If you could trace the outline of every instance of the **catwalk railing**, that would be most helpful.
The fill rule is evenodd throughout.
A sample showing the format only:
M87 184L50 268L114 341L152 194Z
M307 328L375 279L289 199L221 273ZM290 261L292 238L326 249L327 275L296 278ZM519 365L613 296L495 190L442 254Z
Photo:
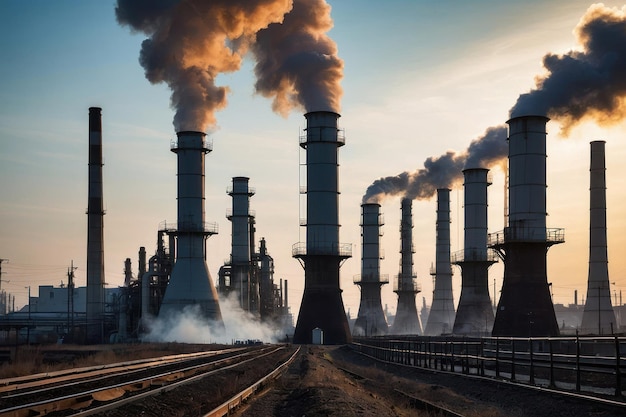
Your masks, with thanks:
M613 395L621 397L626 389L626 337L608 337L509 338L411 337L355 338L351 347L357 351L381 361L407 366L480 376L566 391L584 392L594 395Z

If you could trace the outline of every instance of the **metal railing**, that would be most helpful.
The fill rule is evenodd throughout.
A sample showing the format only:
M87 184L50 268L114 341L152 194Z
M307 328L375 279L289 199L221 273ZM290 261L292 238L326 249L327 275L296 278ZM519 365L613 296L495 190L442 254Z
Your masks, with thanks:
M506 338L412 337L355 339L351 345L353 349L379 360L403 365L457 373L470 374L567 391L584 392L596 394L621 396L626 388L624 376L626 376L626 337L607 337Z
M368 274L364 275L360 274L353 275L353 284L369 283L373 283L388 284L389 282L389 274Z
M465 262L491 262L493 263L498 262L498 257L495 251L492 249L485 248L485 249L472 248L468 248L455 252L451 255L451 263L455 264Z
M418 277L415 275L412 276L411 281L407 282L406 277L402 278L402 283L398 275L395 275L393 282L393 291L395 292L402 291L418 293L421 292L421 285L414 280Z
M488 238L487 245L491 247L513 242L544 242L553 244L562 243L564 242L564 228L522 228L524 227L518 228L507 227L504 230L488 234Z
M298 257L316 255L348 257L352 256L352 243L322 242L311 243L305 242L297 242L292 247L292 257Z
M170 233L196 233L215 234L219 233L219 227L217 223L211 222L164 222L159 223L159 231L166 231Z

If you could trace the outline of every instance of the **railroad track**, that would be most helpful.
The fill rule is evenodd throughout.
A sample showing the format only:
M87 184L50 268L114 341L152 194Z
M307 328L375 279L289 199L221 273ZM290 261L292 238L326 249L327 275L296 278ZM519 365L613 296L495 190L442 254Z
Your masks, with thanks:
M0 416L41 416L50 414L59 415L90 415L114 409L147 397L175 389L185 384L189 384L218 373L244 366L258 358L280 355L286 346L263 346L257 347L240 348L180 355L173 355L155 359L127 362L103 366L77 369L10 379L0 380Z

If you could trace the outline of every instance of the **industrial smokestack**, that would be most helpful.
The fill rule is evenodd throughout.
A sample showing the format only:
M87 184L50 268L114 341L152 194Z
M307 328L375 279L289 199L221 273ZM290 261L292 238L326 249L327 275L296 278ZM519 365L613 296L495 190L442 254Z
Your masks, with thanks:
M300 144L306 151L306 214L306 244L296 243L293 247L292 256L299 259L305 269L305 286L294 336L294 343L308 344L312 342L312 332L316 327L323 331L324 342L328 344L344 344L351 340L348 323L341 294L339 274L340 263L351 256L351 244L339 244L339 231L338 148L345 144L345 139L339 132L337 125L338 113L324 111L305 113L307 121L306 135L301 138Z
M362 204L362 217L361 221L362 233L362 251L361 274L354 277L354 283L360 286L361 292L360 305L353 331L354 336L375 336L388 334L388 326L382 306L381 293L381 285L388 283L388 277L380 274L380 264L381 254L380 247L381 227L384 223L381 216L379 204Z
M617 324L611 301L608 268L606 207L606 178L605 155L605 141L592 141L591 146L590 177L590 226L589 261L587 295L580 332L582 334L611 334L617 330Z
M558 335L559 331L547 281L547 251L550 246L564 242L563 229L546 229L546 124L549 119L543 116L523 116L509 120L509 223L502 232L489 235L490 246L497 250L504 261L504 280L492 332L493 336L541 337Z
M178 208L178 221L175 233L177 241L176 246L176 259L166 291L159 312L159 318L166 318L183 312L185 308L197 307L201 316L211 324L221 327L223 324L217 294L206 264L206 239L217 232L217 224L205 224L205 201L204 192L205 184L204 169L205 154L211 151L210 145L204 140L205 136L204 132L188 131L177 132L178 142L174 143L171 150L177 154L178 170L177 186L178 190L177 204Z
M251 219L249 207L249 198L254 194L254 190L248 187L249 178L245 177L233 177L232 182L232 186L226 191L232 198L232 210L227 214L227 218L231 221L232 226L231 273L231 287L236 291L240 306L244 311L253 311L258 313L258 294L254 294L253 288L251 284L251 246L250 242L251 226Z
M487 249L487 188L491 184L488 179L488 169L480 168L464 169L464 216L465 220L464 235L464 249L453 256L453 262L462 268L462 288L452 333L462 335L483 336L491 333L494 317L488 286L488 267L496 261L494 254Z
M86 308L87 330L87 344L99 343L103 342L104 321L104 285L105 281L104 268L103 219L104 214L103 203L102 150L102 133L101 108L91 107L89 111L89 149L88 172L88 205L87 214L88 218L87 237L87 295Z
M425 335L434 336L452 332L455 315L452 287L452 270L450 260L450 189L437 189L437 212L436 235L436 264L434 273L435 279L435 287L433 293L433 298L431 309L426 327L424 331Z
M398 303L394 322L389 333L396 335L420 335L422 332L421 324L417 310L415 297L420 290L413 269L413 255L414 251L413 242L413 237L412 200L404 197L401 201L401 217L400 228L401 248L400 271L394 283L394 291L398 297Z

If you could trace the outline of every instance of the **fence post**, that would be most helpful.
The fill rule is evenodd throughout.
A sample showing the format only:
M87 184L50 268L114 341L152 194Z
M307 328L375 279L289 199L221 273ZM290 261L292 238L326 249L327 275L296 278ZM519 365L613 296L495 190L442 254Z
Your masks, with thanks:
M511 340L511 381L515 381L516 377L515 373L516 369L515 364L515 341L512 337Z
M549 345L549 350L550 370L549 385L550 389L555 387L554 374L554 367L553 350L553 346L552 339L548 339Z
M530 364L529 370L530 378L530 384L534 384L534 371L533 350L533 345L532 338L529 338L529 352L530 358L529 356Z
M615 339L615 396L618 397L622 395L622 371L620 368L620 359L619 338L616 334Z
M581 388L581 384L580 381L581 377L580 362L580 342L578 332L577 330L576 335L576 392L580 392Z
M499 339L500 338L496 337L496 352L495 359L496 361L495 366L496 378L500 377L499 376Z
M485 375L485 355L484 351L485 343L485 339L481 337L480 348L480 375L483 376Z

